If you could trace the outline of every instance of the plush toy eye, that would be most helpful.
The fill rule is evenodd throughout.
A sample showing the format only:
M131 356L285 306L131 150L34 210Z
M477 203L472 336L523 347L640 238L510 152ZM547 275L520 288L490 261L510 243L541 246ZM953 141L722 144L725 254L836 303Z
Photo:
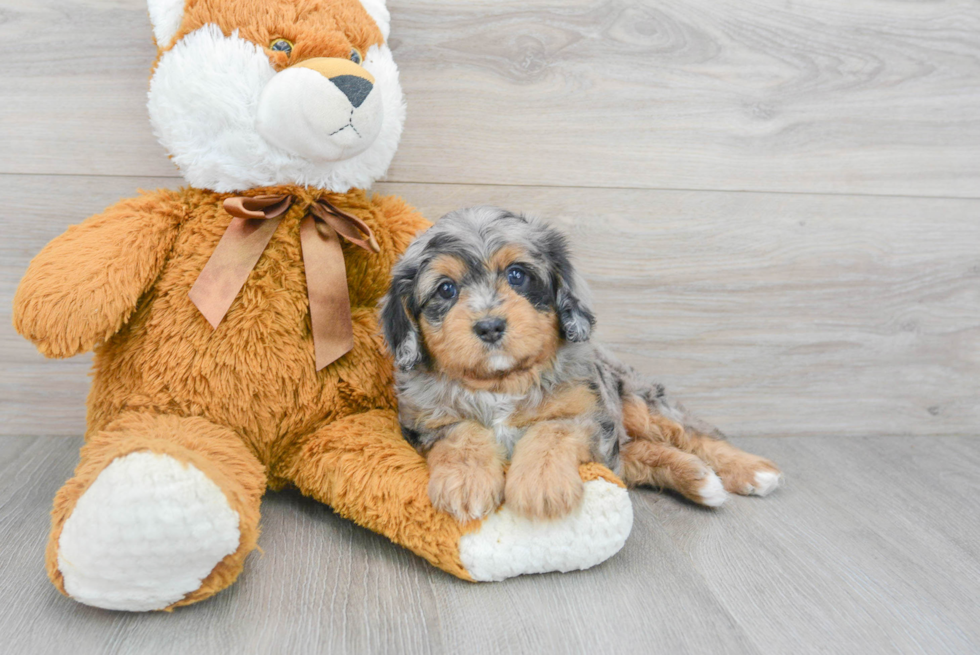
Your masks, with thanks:
M527 280L527 274L520 266L512 266L507 271L507 279L509 284L513 287L517 288L523 286Z
M439 285L437 292L440 297L447 300L453 299L457 294L457 288L455 283L450 281L445 281Z
M350 60L356 64L360 64L362 61L362 57L358 50L352 49L349 56Z
M284 53L288 56L292 53L293 45L290 41L280 38L272 41L269 47L271 50Z

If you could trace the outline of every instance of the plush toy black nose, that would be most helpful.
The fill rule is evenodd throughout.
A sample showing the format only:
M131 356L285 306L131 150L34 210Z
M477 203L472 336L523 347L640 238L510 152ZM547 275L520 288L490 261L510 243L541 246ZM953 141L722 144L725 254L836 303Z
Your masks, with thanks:
M497 343L502 338L506 328L506 321L502 318L492 318L482 319L473 325L473 330L481 340L489 344Z
M373 88L373 84L366 79L353 75L341 75L336 77L330 78L331 82L347 96L349 100L355 108L361 105Z

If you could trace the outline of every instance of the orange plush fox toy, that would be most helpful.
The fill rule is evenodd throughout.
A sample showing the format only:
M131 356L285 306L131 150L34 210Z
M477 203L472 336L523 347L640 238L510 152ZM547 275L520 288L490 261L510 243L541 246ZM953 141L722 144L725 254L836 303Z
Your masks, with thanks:
M168 609L205 599L234 582L258 540L260 499L266 489L291 485L463 579L496 580L525 573L586 568L604 560L622 548L633 519L625 489L607 469L584 465L585 496L579 510L559 521L532 523L503 508L485 519L462 525L430 506L426 463L402 437L396 417L391 363L376 325L376 305L389 283L389 268L427 221L398 198L371 196L362 190L384 174L394 154L404 121L404 102L388 41L389 13L381 0L148 0L158 54L147 102L154 131L190 185L178 191L160 190L124 200L52 241L32 262L15 296L15 326L48 357L68 357L94 348L96 354L85 445L75 475L56 495L46 561L49 577L61 592L91 606L134 611Z

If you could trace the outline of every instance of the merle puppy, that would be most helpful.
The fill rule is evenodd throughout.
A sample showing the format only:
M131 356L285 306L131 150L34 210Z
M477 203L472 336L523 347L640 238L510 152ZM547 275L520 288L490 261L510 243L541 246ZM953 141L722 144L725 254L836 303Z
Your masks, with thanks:
M381 323L395 361L400 420L404 436L426 457L430 471L429 493L434 506L463 521L484 516L504 502L515 511L530 518L555 518L574 510L584 491L577 467L583 462L598 461L623 477L627 484L671 488L698 504L717 506L724 502L728 493L766 495L778 486L782 474L772 462L744 452L725 442L717 429L693 417L665 395L663 387L616 360L606 349L590 341L594 320L585 285L572 266L564 236L544 222L493 207L476 207L451 212L417 238L394 268L391 288L381 304Z

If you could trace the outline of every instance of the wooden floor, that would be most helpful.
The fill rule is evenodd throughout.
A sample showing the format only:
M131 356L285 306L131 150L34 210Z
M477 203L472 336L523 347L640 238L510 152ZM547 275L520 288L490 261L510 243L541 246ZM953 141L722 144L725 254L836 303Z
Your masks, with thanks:
M378 536L333 515L328 508L293 493L268 494L263 501L262 554L251 554L239 583L210 600L169 614L124 614L88 608L60 596L43 574L43 548L48 530L47 511L52 495L73 469L80 440L60 437L0 437L0 651L14 653L415 653L855 653L980 653L980 526L977 509L980 439L947 437L845 438L823 437L743 438L734 443L782 462L791 482L768 499L736 498L719 510L702 510L674 497L647 491L633 492L635 525L625 549L603 565L584 572L523 577L499 583L475 584L458 581Z
M717 513L648 491L634 494L636 527L622 554L595 570L482 585L463 584L308 500L286 492L265 497L262 556L252 555L240 583L208 602L167 615L121 615L87 608L61 598L45 580L41 564L50 500L77 460L91 358L47 362L9 327L12 294L31 257L54 235L139 188L178 187L182 182L151 133L144 104L154 54L144 0L0 0L0 607L0 653L269 652L980 653L980 18L980 4L966 0L391 0L393 48L410 108L402 144L380 193L401 194L431 219L462 205L489 203L540 214L564 228L597 298L600 338L637 367L662 379L687 405L728 432L738 444L777 460L787 472L788 485L767 500L737 499Z

